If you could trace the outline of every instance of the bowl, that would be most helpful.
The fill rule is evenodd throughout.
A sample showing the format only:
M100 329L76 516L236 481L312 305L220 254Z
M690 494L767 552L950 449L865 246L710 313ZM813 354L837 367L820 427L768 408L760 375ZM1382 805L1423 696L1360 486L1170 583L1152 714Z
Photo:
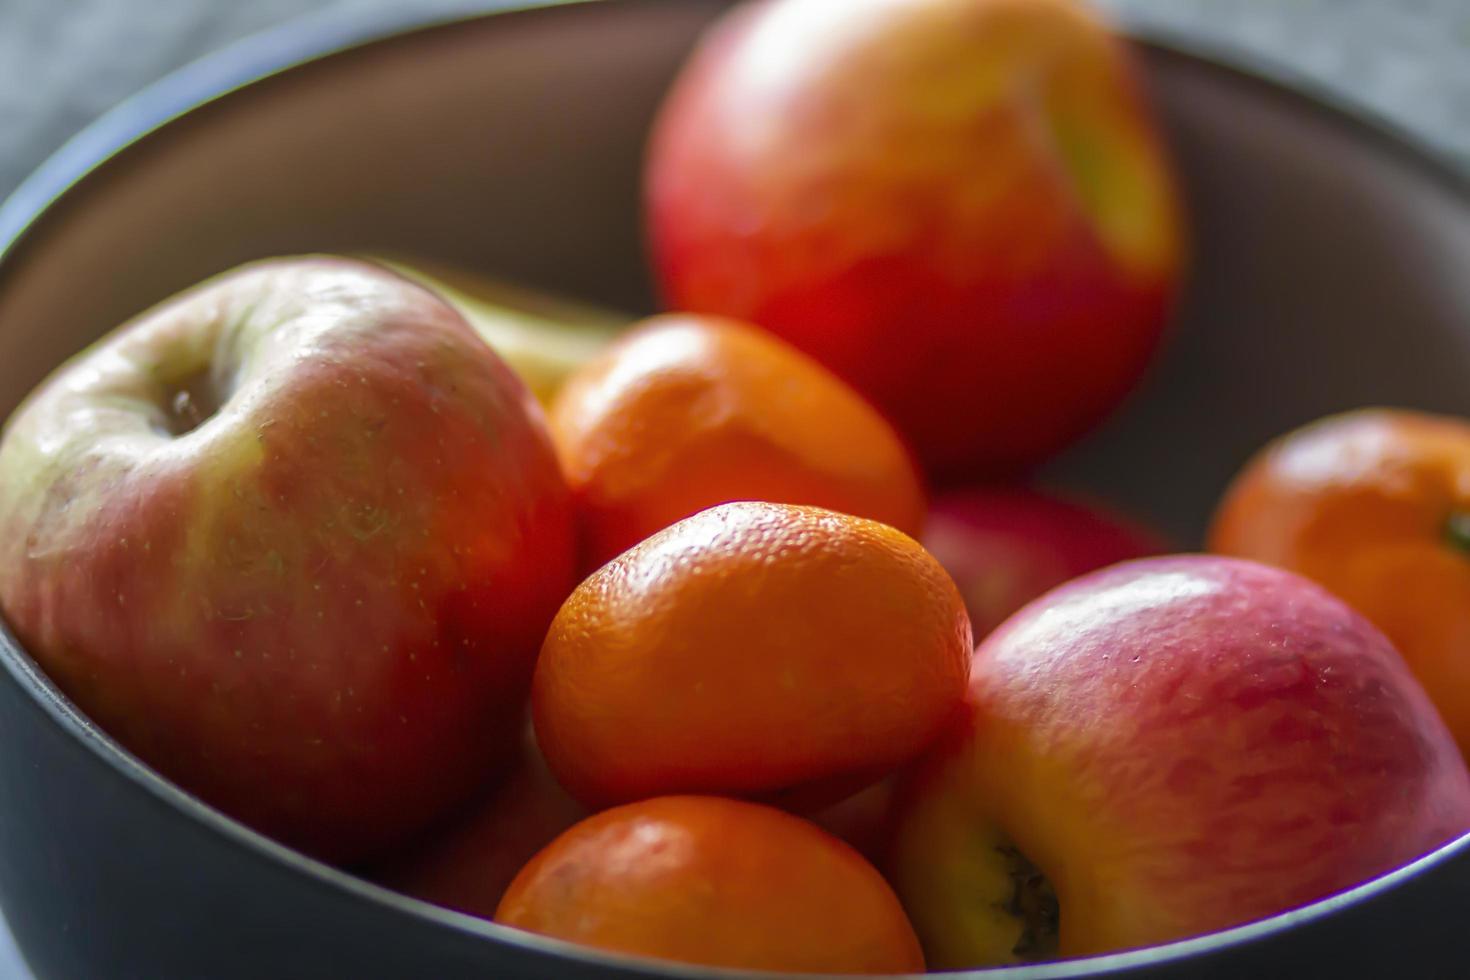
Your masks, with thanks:
M604 0L597 2L503 5L424 24L420 13L374 21L326 19L259 37L182 71L117 109L72 141L0 210L0 417L61 360L127 317L190 283L252 257L312 250L389 250L454 263L633 312L652 309L639 236L637 183L642 140L661 94L699 31L726 5L715 0ZM1267 438L1326 412L1374 403L1470 414L1470 186L1392 127L1352 115L1235 52L1133 26L1183 177L1196 228L1196 270L1165 357L1142 391L1100 432L1059 461L1050 475L1150 516L1184 542L1197 542L1212 503L1235 468ZM729 976L578 949L414 901L282 848L170 785L90 724L0 626L0 902L26 958L40 978L384 978ZM1459 910L1470 905L1470 837L1377 880L1314 905L1224 933L1127 954L986 973L985 977L1171 977L1457 975Z

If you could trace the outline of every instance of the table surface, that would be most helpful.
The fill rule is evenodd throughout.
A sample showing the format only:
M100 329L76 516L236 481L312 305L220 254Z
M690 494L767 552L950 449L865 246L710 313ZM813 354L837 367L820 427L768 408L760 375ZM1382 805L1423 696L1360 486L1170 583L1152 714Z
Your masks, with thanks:
M72 134L122 99L166 73L236 39L301 16L371 16L404 11L406 0L259 0L237 4L183 0L0 0L0 200ZM1295 75L1322 87L1339 99L1393 120L1470 169L1470 0L1196 0L1099 0L1121 14L1242 48L1286 75ZM0 980L19 980L29 976L0 920ZM466 8L467 0L407 0L425 13Z

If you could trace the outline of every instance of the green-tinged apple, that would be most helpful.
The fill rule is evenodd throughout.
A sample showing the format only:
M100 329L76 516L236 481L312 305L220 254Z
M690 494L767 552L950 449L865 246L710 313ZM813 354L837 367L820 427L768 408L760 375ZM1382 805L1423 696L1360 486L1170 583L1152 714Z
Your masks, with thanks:
M424 842L374 876L391 887L424 900L473 915L492 919L503 894L522 867L557 837L590 813L568 794L555 779L536 744L532 726L526 722L519 753L501 783L448 826L426 832Z
M1086 432L1133 388L1157 345L1181 276L1185 246L1176 187L1132 53L1097 12L1077 0L768 0L741 5L707 35L660 111L649 150L646 184L647 223L655 269L670 307L742 318L772 330L823 362L886 411L932 469L992 474L1025 469Z
M521 378L543 405L547 405L569 376L593 358L635 321L633 316L507 282L500 279L416 257L394 256L368 257L432 289L464 315L472 327Z
M968 719L900 791L890 871L934 968L967 967L1148 946L1256 920L1338 892L1402 865L1470 829L1470 776L1446 727L1401 658L1375 627L1323 589L1291 573L1236 559L1181 555L1122 563L1073 581L1026 606L980 645L973 665Z
M142 314L60 368L10 418L0 444L0 610L30 654L83 711L137 755L199 796L271 836L330 860L357 860L404 838L481 784L514 749L534 658L545 628L573 583L574 519L540 410L524 386L454 310L428 291L379 266L329 256L262 261L219 277Z

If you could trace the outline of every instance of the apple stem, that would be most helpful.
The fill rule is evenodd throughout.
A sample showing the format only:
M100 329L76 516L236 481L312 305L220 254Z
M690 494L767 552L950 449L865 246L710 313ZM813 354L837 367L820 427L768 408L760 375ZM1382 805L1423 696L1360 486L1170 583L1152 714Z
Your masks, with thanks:
M1449 544L1463 553L1470 555L1470 512L1462 511L1455 511L1450 514L1444 525L1444 537Z
M1011 953L1023 961L1035 961L1055 959L1058 949L1060 912L1058 900L1051 882L1021 851L1012 845L1004 844L995 849L1005 858L1014 890L1005 911L1023 920L1024 928Z

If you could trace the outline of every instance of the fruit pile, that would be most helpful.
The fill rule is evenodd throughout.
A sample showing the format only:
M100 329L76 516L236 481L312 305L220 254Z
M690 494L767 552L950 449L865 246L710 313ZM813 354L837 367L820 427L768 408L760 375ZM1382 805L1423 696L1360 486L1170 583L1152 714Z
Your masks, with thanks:
M1368 409L1309 425L1262 450L1223 497L1204 554L1164 556L1166 540L1099 505L1030 484L1036 466L1088 432L1137 385L1160 340L1184 271L1183 210L1130 50L1097 14L1074 0L766 0L734 8L703 40L668 95L650 138L645 203L653 268L671 312L639 322L402 260L314 256L257 261L148 310L60 368L8 420L0 445L0 613L47 675L95 722L148 764L216 807L282 842L416 896L513 927L615 951L702 964L790 971L896 973L1071 957L1163 943L1263 918L1361 884L1470 829L1470 423Z

